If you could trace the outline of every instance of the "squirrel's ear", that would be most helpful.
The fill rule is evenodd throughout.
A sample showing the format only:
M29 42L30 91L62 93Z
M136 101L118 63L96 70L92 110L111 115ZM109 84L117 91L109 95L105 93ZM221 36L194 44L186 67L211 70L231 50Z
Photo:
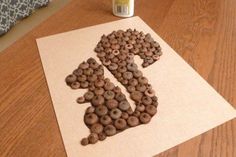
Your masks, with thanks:
M66 84L72 88L73 89L79 89L80 88L80 84L77 80L77 76L75 74L72 74L68 75L65 79Z
M83 96L79 97L78 97L76 101L78 102L76 103L82 104L86 102L85 99L85 97Z

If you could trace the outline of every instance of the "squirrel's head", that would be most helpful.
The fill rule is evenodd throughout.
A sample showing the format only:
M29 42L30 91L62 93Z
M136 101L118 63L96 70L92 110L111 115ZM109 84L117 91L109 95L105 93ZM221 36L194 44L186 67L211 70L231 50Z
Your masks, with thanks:
M73 71L73 73L67 76L65 82L66 80L67 85L68 85L73 89L85 88L89 88L92 84L93 85L96 80L104 79L104 71L103 66L97 63L95 59L91 58L88 59L88 60L81 63L78 67L78 68Z

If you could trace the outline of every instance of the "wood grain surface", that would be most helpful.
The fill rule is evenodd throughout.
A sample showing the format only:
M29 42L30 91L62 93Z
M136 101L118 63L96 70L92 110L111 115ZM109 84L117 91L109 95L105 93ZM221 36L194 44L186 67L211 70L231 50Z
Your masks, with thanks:
M0 157L65 157L66 155L58 126L46 82L38 52L36 42L36 38L102 23L120 19L111 15L111 1L105 0L88 0L84 1L72 0L68 5L35 28L0 54ZM136 0L135 15L139 16L152 28L194 68L205 79L229 102L236 107L236 0L230 0L147 0ZM236 157L236 120L232 120L218 127L188 141L156 156L159 157Z

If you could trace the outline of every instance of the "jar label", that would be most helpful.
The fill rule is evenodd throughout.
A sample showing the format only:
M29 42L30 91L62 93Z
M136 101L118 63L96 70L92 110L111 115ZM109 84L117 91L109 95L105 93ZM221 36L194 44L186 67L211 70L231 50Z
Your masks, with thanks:
M129 0L115 0L115 12L118 14L125 14L125 15L130 13L130 9Z

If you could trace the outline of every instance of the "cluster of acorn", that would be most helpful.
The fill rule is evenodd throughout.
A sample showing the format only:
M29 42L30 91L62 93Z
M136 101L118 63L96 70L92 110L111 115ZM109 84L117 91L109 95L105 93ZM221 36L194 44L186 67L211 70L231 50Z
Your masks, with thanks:
M134 30L129 29L125 31L120 30L113 32L107 36L103 35L95 50L103 65L107 67L111 73L115 76L118 81L122 83L130 94L131 99L135 102L136 107L133 112L129 103L119 87L114 85L108 78L104 78L104 73L103 66L98 64L93 58L89 58L86 62L81 63L77 69L73 71L73 73L66 77L66 82L72 89L87 88L88 90L83 96L78 98L76 102L81 103L89 102L93 105L86 109L84 117L84 122L90 130L90 135L80 141L82 145L93 144L100 140L101 141L105 140L107 136L112 136L128 128L143 124L150 122L151 118L156 114L158 105L157 98L154 91L148 81L148 80L138 68L137 64L134 63L134 55L139 55L144 61L142 65L145 67L153 63L159 59L161 52L159 44L152 39L150 35Z
M116 78L120 82L124 85L129 93L130 93L131 99L135 101L136 108L133 114L140 119L142 123L146 123L150 121L151 117L157 112L156 108L158 104L157 99L151 85L149 84L147 79L138 68L137 64L134 61L134 55L139 55L144 61L142 65L145 67L149 65L158 60L161 54L162 54L160 46L156 41L154 41L150 34L146 34L146 36L143 32L139 32L136 30L128 29L125 31L121 30L115 31L107 35L102 35L100 42L96 45L95 51L104 66L106 66L109 70ZM147 117L145 122L141 120L144 114L146 118Z
M159 59L162 54L161 48L159 44L155 41L154 40L149 33L145 34L141 31L140 32L134 29L135 30L129 29L125 31L122 30L114 31L106 36L107 35L102 36L100 41L97 45L95 49L95 51L100 59L107 64L109 64L105 62L108 62L105 56L109 55L108 60L112 60L116 62L119 58L115 55L121 53L125 54L130 53L134 55L139 55L141 59L143 59L142 67L146 67L152 64ZM122 55L120 60L124 60Z
M85 112L84 121L87 126L90 130L90 135L86 138L81 139L81 145L93 144L100 140L100 141L104 140L107 136L111 136L116 134L124 130L129 127L135 126L139 124L139 120L137 118L132 116L133 112L125 96L121 91L119 87L114 85L108 78L104 78L104 73L103 66L98 64L92 57L86 61L80 64L77 69L74 70L72 74L71 74L66 77L66 83L73 89L84 88L88 88L88 91L82 96L77 99L77 102L80 103L91 102L92 106L88 107Z
M157 111L157 104L158 106L157 98L151 84L148 83L148 80L138 68L137 64L134 61L134 55L139 55L144 61L142 65L145 67L157 61L162 54L160 46L157 42L154 41L150 34L145 35L141 32L134 30L129 29L125 31L120 30L118 31L114 31L110 34L106 36L104 34L101 38L101 41L96 45L95 51L104 66L106 66L109 70L116 78L120 82L125 86L127 90L130 94L131 99L135 102L136 107L134 112L131 112L130 117L135 124L130 127L136 126L141 123L144 124L148 123L151 119L151 117L155 115Z

